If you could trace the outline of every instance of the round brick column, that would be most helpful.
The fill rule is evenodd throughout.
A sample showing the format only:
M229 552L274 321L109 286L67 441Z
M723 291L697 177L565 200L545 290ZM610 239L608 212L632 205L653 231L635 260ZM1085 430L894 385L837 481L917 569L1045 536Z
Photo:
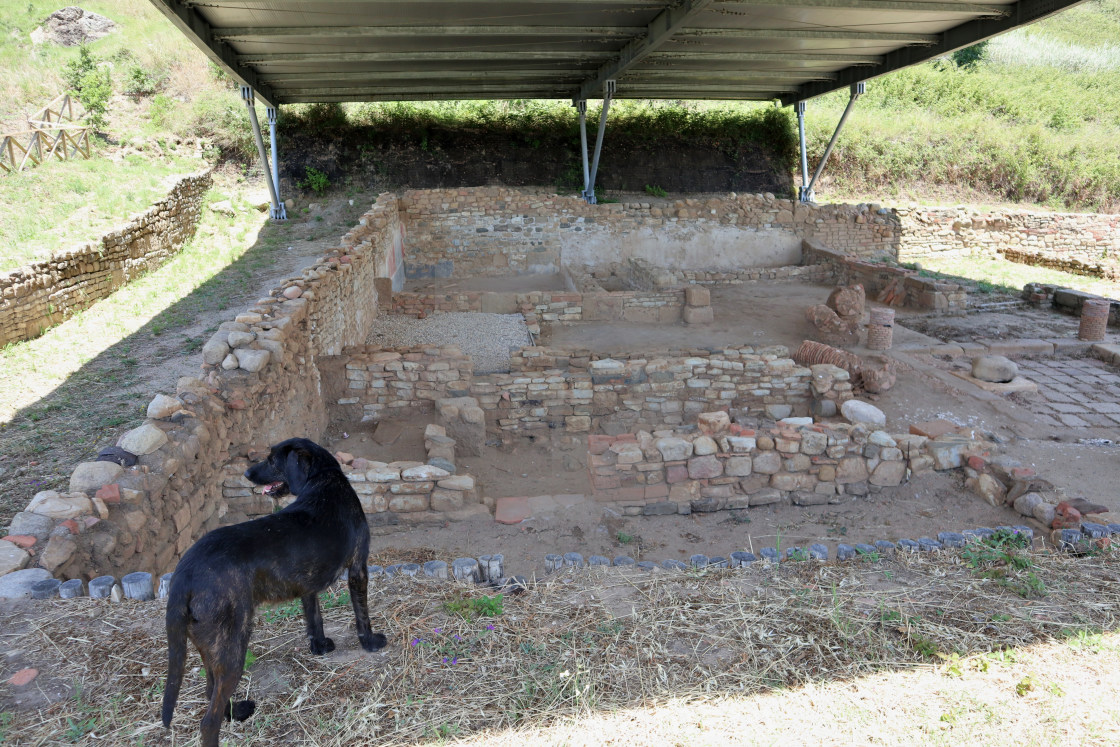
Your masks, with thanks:
M890 308L874 308L869 311L869 316L867 340L867 348L875 350L885 350L891 348L893 335L893 324L895 316L895 310Z
M1104 340L1110 311L1110 302L1106 299L1088 299L1082 303L1078 339L1085 341L1099 341Z

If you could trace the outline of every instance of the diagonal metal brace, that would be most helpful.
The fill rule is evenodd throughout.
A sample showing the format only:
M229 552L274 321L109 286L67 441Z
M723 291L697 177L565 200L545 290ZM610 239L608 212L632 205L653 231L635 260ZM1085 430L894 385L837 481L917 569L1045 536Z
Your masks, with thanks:
M612 79L605 82L600 119L591 167L589 174L586 178L585 188L583 194L584 198L590 204L597 204L594 188L598 169L609 109L616 89L616 81ZM584 152L586 156L586 146Z
M283 207L278 198L278 190L273 178L267 154L265 148L258 119L255 108L255 101L253 89L248 86L240 86L241 97L246 103L253 132L259 155L266 174L266 180L270 196L271 207L270 215L275 218L282 214Z
M807 159L805 147L804 128L804 102L798 102L798 110L799 130L801 146L803 186L799 189L799 199L802 203L815 201L814 187L823 170L828 159L836 143L855 102L866 91L866 83L862 81L850 85L850 96L846 107L811 179L806 183L805 178L807 174Z

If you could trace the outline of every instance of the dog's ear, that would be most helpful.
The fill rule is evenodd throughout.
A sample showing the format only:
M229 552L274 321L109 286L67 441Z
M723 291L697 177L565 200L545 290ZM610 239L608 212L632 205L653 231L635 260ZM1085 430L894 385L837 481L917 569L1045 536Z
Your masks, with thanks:
M289 449L285 460L284 473L291 493L299 495L306 481L312 465L312 454L304 448L294 446Z

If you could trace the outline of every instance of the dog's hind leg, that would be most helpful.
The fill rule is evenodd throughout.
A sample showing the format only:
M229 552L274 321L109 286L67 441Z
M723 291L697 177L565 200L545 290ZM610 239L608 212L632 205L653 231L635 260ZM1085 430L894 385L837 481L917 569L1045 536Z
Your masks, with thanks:
M366 564L367 552L360 552L358 558L349 569L348 576L348 586L355 617L355 622L359 640L364 650L372 652L383 648L387 642L385 635L378 633L373 633L369 622L368 603L368 570Z
M217 747L219 743L219 734L222 722L231 718L240 721L247 719L255 710L255 702L249 700L230 702L241 677L251 630L251 620L246 616L237 615L232 621L234 627L232 631L223 626L209 626L209 630L193 636L206 668L208 706L201 723L201 746L206 747Z
M324 635L323 620L317 594L312 593L301 597L305 619L306 631L309 641L309 647L312 654L319 655L324 655L334 650L335 646L332 640Z

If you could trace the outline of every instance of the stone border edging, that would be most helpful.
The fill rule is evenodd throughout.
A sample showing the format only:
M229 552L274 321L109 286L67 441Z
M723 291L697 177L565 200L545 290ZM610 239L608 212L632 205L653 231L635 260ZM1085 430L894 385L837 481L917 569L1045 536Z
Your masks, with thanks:
M623 554L612 559L597 554L585 558L579 552L551 553L545 556L545 574L595 567L620 567L644 570L687 571L707 568L726 569L747 568L757 563L766 568L783 563L813 560L824 562L831 560L828 547L822 543L812 543L805 547L764 547L757 552L735 551L723 556L691 555L688 560L638 561ZM520 592L531 582L524 576L504 576L504 554L494 553L472 558L457 558L450 562L435 560L424 563L396 563L386 566L368 565L370 577L401 575L490 586L499 591ZM898 552L923 553L962 548L1002 531L1025 535L1032 543L1037 536L1032 528L1022 525L937 532L937 538L921 537L916 540L905 538L896 541L876 540L872 543L837 544L834 559L841 562L863 559L877 561L886 555ZM156 587L151 572L132 572L118 580L112 576L101 576L88 583L88 597L107 598L116 603L124 600L147 601L167 598L173 573L162 574ZM1058 550L1070 554L1085 554L1111 548L1111 537L1120 535L1120 524L1104 525L1083 521L1078 529L1055 530L1051 537ZM80 578L63 582L53 577L32 582L25 596L33 599L74 598L87 596Z

